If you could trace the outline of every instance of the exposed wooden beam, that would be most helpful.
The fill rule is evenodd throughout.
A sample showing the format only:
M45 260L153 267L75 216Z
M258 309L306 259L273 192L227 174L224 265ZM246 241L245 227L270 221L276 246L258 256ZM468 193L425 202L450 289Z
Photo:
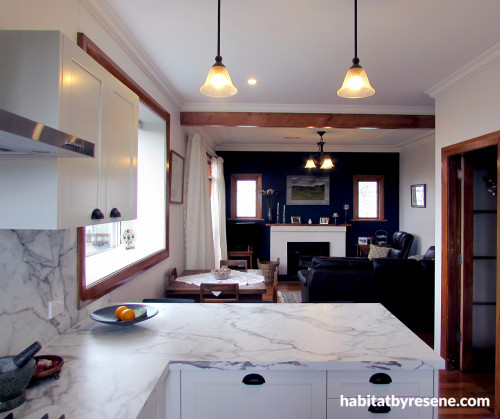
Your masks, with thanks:
M435 115L410 115L388 114L358 114L304 113L278 113L244 112L181 112L181 125L186 126L233 126L281 127L298 128L305 128L309 127L320 128L328 127L333 128L345 128L349 129L362 128L395 129L413 129L420 128L435 129Z

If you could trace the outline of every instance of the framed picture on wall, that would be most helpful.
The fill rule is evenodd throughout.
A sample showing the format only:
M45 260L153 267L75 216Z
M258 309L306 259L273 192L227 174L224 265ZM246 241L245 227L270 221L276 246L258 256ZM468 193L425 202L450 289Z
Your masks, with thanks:
M368 237L358 237L358 244L361 245L367 245L368 243Z
M286 205L330 205L330 176L293 176L287 176L286 195Z
M426 185L424 184L418 184L414 185L411 185L411 207L418 208L425 208L426 206Z
M172 150L170 152L170 203L182 204L183 202L184 174L184 157Z

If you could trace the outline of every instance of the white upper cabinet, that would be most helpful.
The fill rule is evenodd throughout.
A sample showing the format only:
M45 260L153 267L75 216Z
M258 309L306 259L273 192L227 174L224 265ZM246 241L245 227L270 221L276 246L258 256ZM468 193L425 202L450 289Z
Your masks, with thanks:
M0 228L37 229L60 229L136 218L138 103L138 96L116 79L74 43L58 31L0 31L0 108L10 111L95 143L95 158L54 158L35 156L12 156L0 155L0 185L6 197L0 209ZM94 211L102 213L104 218L95 220L91 218ZM121 214L119 218L110 216L114 207L114 215Z

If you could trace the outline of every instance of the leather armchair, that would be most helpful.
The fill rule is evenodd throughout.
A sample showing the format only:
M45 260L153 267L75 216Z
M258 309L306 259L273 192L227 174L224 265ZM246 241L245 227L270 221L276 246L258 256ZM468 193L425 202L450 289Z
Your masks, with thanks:
M409 252L414 239L414 237L412 234L400 231L396 231L393 236L391 248L388 257L394 259L404 259L408 258Z

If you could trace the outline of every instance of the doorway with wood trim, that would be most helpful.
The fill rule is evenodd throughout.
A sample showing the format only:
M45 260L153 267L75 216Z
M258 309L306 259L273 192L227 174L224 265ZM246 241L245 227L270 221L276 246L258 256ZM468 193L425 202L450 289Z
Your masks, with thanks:
M499 267L497 263L499 255L499 228L498 197L496 190L496 183L498 176L499 147L500 131L447 147L442 149L442 303L441 355L447 360L448 369L457 369L464 372L480 371L495 374L495 409L497 413L500 399L499 348L496 344L500 335L498 306L496 302L499 298Z

